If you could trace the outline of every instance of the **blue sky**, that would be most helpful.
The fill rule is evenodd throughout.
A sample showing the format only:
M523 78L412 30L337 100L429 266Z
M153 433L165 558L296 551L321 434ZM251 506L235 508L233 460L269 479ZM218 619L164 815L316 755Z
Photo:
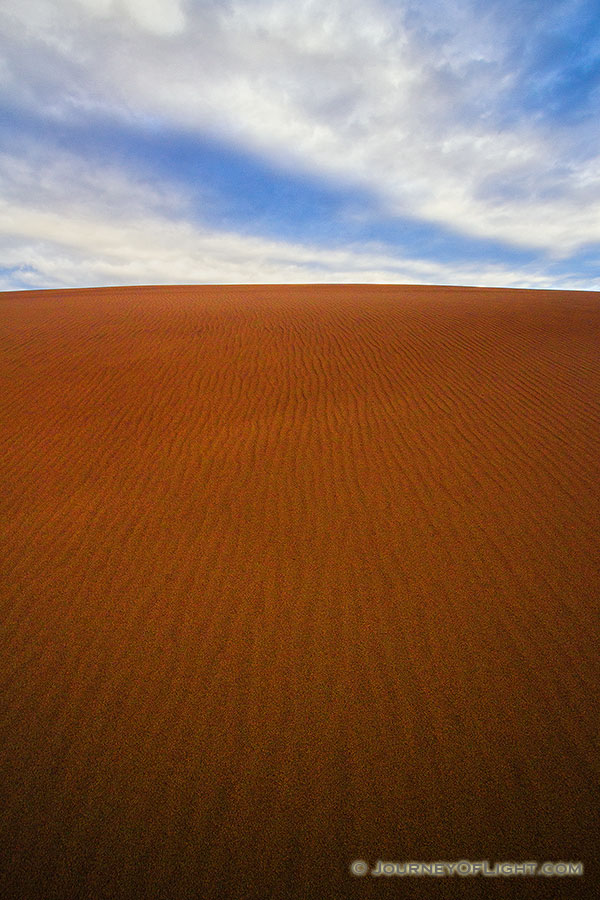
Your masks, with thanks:
M147 283L362 282L430 283L600 290L600 0L320 0L23 0L0 9L0 290Z

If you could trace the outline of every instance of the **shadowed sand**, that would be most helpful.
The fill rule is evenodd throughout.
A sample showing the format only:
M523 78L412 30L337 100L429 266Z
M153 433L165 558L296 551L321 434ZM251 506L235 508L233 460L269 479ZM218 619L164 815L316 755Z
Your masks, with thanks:
M144 898L238 900L418 897L591 897L598 882L598 623L600 504L600 294L351 285L344 286L160 287L0 294L2 353L2 573L0 687L2 897L51 900ZM355 878L348 872L351 860L465 860L584 861L584 878Z

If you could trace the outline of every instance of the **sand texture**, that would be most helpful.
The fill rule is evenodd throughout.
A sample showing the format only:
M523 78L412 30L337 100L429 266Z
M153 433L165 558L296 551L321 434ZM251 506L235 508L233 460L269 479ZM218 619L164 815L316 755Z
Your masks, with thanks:
M156 287L0 294L2 577L0 608L0 896L22 900L322 900L401 897L592 897L599 882L598 831L600 436L600 294L346 284L342 286ZM584 878L356 878L348 872L353 860L584 861Z

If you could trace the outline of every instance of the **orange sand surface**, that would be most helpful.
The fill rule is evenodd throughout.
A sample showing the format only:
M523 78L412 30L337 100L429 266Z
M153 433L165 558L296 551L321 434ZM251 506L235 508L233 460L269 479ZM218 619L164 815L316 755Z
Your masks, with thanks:
M340 285L336 286L152 287L0 294L2 572L0 678L0 897L42 900L258 900L414 897L592 897L599 882L598 831L600 436L600 294L459 288ZM352 860L584 861L581 878L357 877L349 873Z

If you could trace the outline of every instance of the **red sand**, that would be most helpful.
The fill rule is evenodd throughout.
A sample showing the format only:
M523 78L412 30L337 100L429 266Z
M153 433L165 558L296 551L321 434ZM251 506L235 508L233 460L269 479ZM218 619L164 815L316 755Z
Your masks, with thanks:
M2 357L2 565L0 703L2 897L48 900L179 898L327 900L386 897L591 897L598 882L598 627L600 503L600 294L350 285L140 288L0 294ZM347 867L352 860L584 861L584 878L355 878Z

